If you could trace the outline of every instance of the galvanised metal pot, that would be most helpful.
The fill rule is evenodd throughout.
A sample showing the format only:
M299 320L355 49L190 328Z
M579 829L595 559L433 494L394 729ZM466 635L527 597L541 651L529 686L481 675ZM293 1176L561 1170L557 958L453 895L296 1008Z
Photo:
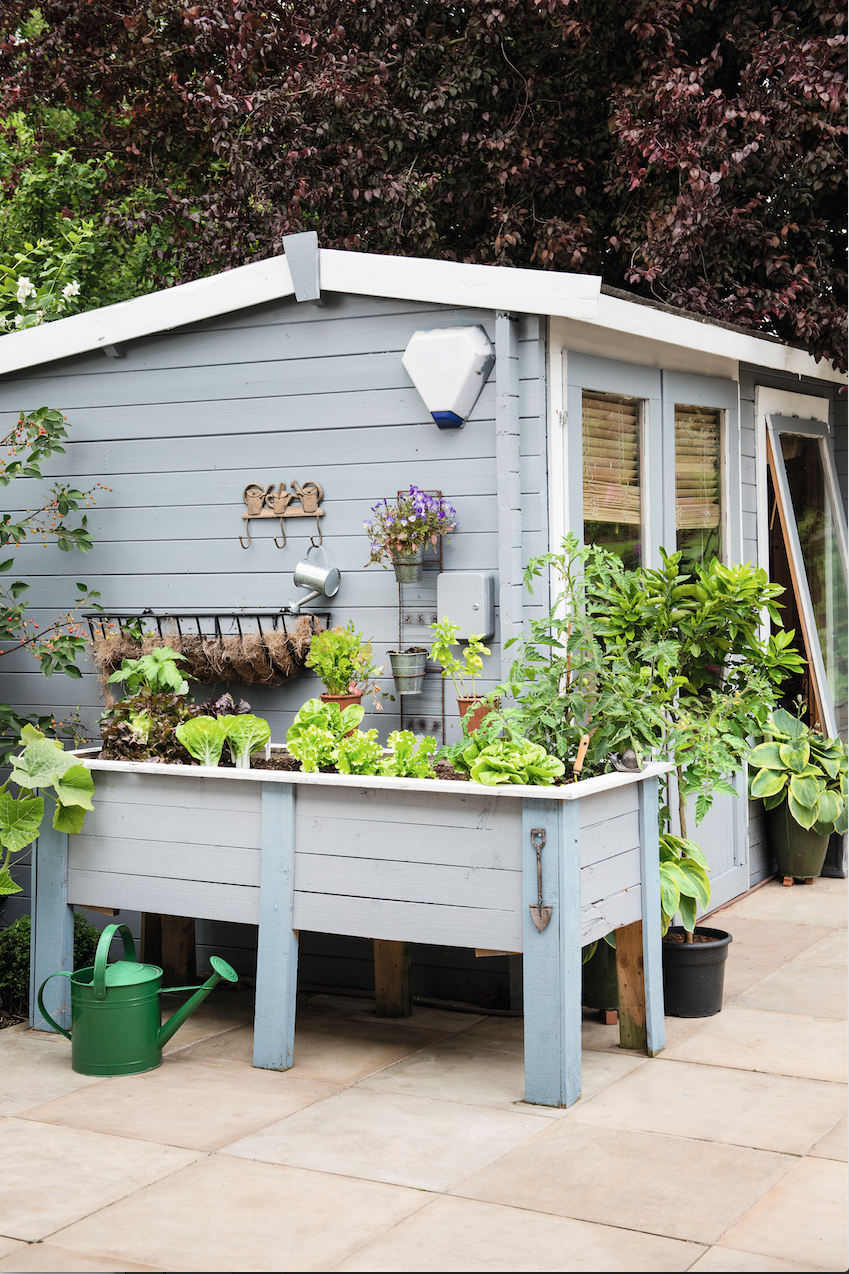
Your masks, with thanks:
M136 963L132 935L126 925L116 924L105 928L97 945L94 965L71 973L62 970L49 976L66 976L71 982L71 1032L66 1031L48 1015L43 1004L43 990L50 978L45 979L38 991L38 1007L45 1021L72 1042L71 1068L80 1074L110 1076L136 1074L156 1068L162 1063L162 1048L221 980L236 982L239 975L222 959L214 955L210 960L214 973L201 987L162 988L163 970L155 965ZM195 994L162 1026L160 994L193 989ZM113 937L120 932L123 942L125 959L107 966L107 956Z
M426 671L427 652L400 652L388 651L393 676L397 693L406 696L422 694L424 676Z
M426 546L422 545L407 553L393 553L391 557L397 581L403 583L420 582L423 577L423 563Z

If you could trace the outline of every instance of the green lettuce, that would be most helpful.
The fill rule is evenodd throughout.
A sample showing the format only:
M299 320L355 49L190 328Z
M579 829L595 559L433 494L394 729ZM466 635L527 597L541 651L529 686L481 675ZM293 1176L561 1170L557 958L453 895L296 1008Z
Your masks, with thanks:
M479 783L490 786L509 784L524 785L550 785L565 773L565 765L561 760L548 754L543 747L520 736L512 738L501 739L480 748L474 743L464 750L463 757L470 766L471 779ZM473 756L473 749L477 749L477 755Z
M199 716L178 725L175 730L176 736L192 757L205 766L218 766L227 734L225 722L234 718L216 718L209 716Z
M430 755L436 750L437 744L435 739L427 736L416 736L412 731L393 731L387 740L391 755L382 759L379 769L379 774L395 777L433 778L434 774L430 761Z
M228 742L237 768L250 768L250 755L265 747L270 738L271 730L267 721L252 714L241 714L234 716L222 716L217 719L225 728L225 736Z

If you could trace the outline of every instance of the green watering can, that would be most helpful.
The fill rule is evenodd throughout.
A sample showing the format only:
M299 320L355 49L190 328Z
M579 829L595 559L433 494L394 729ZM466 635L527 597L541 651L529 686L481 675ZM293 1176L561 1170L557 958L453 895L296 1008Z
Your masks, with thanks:
M131 1075L154 1069L162 1063L162 1048L191 1014L222 979L236 983L239 975L222 959L214 955L210 960L214 973L201 987L178 987L162 989L163 970L157 966L136 962L134 943L129 928L123 924L112 924L104 929L97 946L94 965L71 973L62 970L49 976L66 976L71 982L72 1032L66 1031L48 1015L43 1004L43 990L50 978L45 979L38 992L38 1007L45 1021L72 1042L72 1069L80 1074L109 1076ZM188 990L197 992L161 1027L160 994ZM113 938L119 931L122 937L125 959L107 966L107 956Z

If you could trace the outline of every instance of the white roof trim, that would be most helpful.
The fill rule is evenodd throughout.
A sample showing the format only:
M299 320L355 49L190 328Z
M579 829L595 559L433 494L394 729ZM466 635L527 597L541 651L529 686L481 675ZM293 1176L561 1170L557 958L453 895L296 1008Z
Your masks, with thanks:
M321 287L328 291L448 304L565 318L705 353L832 381L845 380L825 360L819 363L803 351L714 325L601 294L600 276L464 264L423 258L405 258L322 248L320 255ZM294 295L294 288L286 257L281 255L162 291L19 332L11 332L0 338L0 374L18 371Z

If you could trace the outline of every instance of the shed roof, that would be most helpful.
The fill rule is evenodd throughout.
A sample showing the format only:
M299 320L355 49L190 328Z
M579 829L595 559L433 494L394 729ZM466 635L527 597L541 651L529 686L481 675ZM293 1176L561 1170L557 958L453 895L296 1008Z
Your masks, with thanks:
M600 276L467 264L424 258L409 258L327 249L317 250L321 289L326 291L430 302L566 318L610 331L634 334L690 349L798 374L842 381L843 377L826 361L817 362L810 354L781 342L670 309L649 307L603 288ZM0 337L0 374L7 374L212 318L227 313L295 295L296 289L285 254L133 299ZM295 240L315 239L304 234Z

